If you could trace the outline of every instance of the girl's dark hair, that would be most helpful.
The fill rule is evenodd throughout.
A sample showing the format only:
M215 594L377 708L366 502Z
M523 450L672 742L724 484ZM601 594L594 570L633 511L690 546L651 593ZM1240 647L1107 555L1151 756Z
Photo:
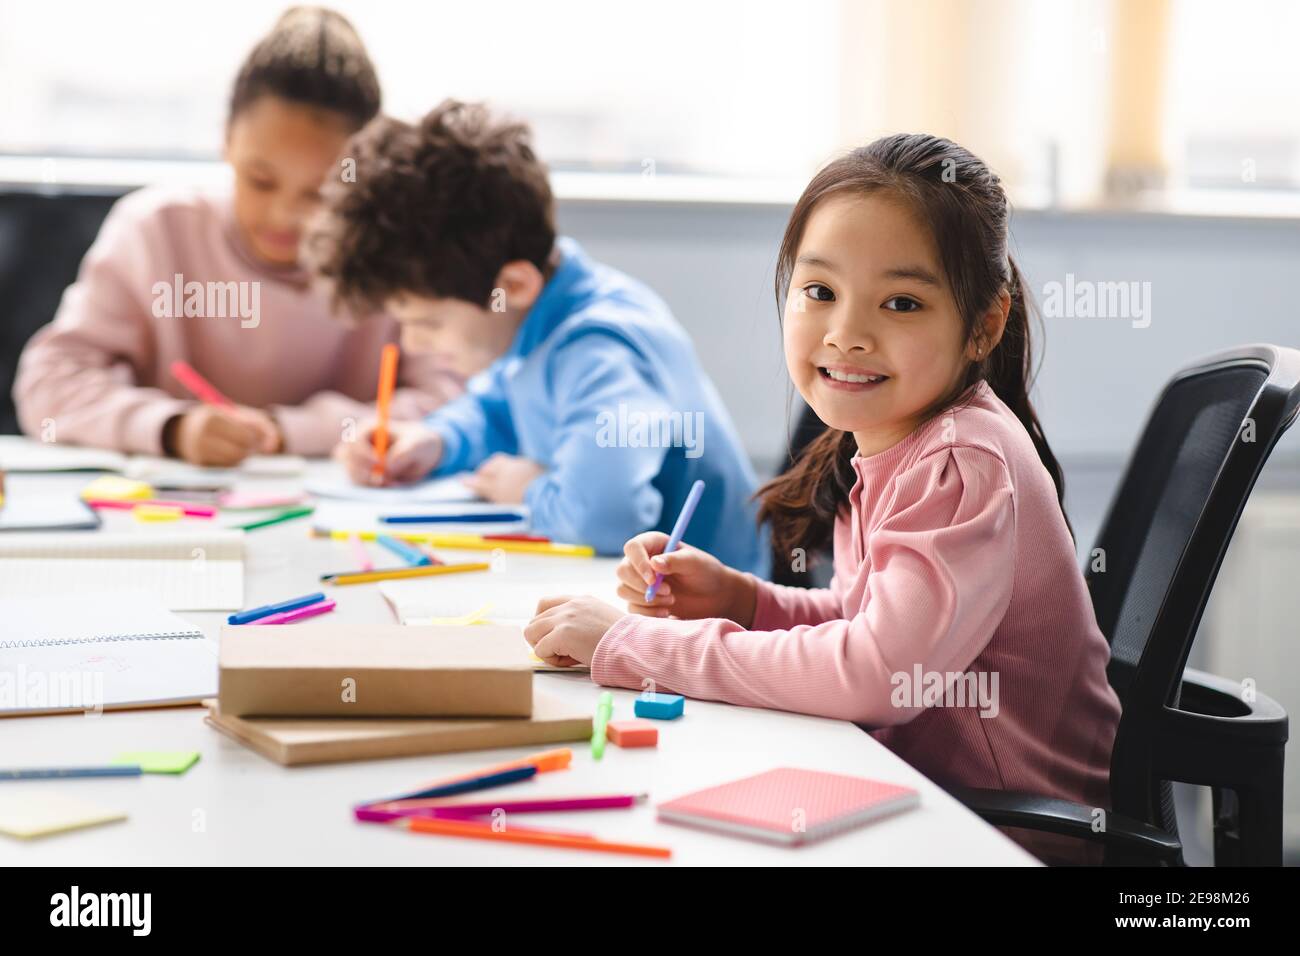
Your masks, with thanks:
M271 94L296 103L340 113L355 131L379 113L382 98L376 72L361 40L351 23L339 13L322 7L298 6L286 9L267 35L258 42L241 66L231 94L228 122L260 96Z
M780 247L776 275L778 311L786 297L804 229L818 204L832 194L882 192L904 203L930 230L963 325L965 342L977 341L982 332L978 321L1005 287L1012 298L1002 339L978 361L972 362L957 386L923 413L924 423L958 402L982 378L1023 424L1054 483L1064 515L1064 480L1062 470L1049 446L1028 395L1033 376L1028 297L1022 275L1008 251L1008 200L999 179L973 153L946 139L924 134L899 134L882 138L830 163L815 176L796 203ZM760 489L760 521L771 521L774 549L783 554L798 546L811 551L824 549L831 541L835 519L846 504L856 477L850 463L857 447L852 433L829 427L807 446L792 467Z

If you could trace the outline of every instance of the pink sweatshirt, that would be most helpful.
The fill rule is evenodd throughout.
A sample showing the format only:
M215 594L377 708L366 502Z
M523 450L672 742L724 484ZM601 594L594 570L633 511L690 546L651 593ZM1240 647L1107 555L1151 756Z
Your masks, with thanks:
M113 206L53 321L29 340L20 361L13 392L21 426L28 434L42 434L52 422L56 440L158 455L165 421L194 404L192 398L168 372L172 361L183 358L234 402L269 410L280 426L288 453L323 456L339 441L348 422L369 418L377 386L380 348L399 336L394 319L372 315L353 323L331 314L327 298L301 269L275 269L254 258L236 229L229 187L213 189L151 187L129 194ZM403 356L392 412L395 418L418 418L462 391L459 379L416 356Z
M1097 624L1052 482L1021 423L984 381L973 387L965 405L933 420L890 449L851 461L858 478L835 529L833 586L826 590L806 590L757 581L757 607L752 631L724 619L682 620L625 615L602 638L592 660L592 678L601 684L637 688L651 678L658 689L697 698L793 711L856 722L937 783L1027 791L1108 807L1109 758L1121 708L1107 680L1108 646ZM981 680L990 706L959 706L964 698L942 692L961 672L966 701L976 701ZM922 695L928 680L941 681L938 704Z

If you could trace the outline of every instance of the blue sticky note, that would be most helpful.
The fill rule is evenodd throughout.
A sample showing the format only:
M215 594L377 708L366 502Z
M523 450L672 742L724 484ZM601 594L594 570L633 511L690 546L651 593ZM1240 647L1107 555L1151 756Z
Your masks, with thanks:
M635 698L634 711L636 717L666 720L677 718L684 713L684 696L654 693L643 693Z

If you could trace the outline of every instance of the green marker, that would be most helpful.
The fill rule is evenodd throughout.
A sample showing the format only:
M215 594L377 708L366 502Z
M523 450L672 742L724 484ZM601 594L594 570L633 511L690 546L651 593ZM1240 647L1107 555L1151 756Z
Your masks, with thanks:
M286 510L276 515L264 519L233 526L233 529L247 531L254 530L310 515L314 512L314 506L304 506Z
M599 697L593 724L593 733L591 741L592 755L593 759L598 760L602 759L606 742L606 728L613 711L613 699L611 691L604 691Z

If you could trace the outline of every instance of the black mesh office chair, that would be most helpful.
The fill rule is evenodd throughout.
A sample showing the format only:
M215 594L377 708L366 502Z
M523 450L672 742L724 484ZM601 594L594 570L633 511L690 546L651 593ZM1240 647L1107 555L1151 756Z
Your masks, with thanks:
M82 258L94 239L110 207L124 191L120 189L86 190L54 188L38 190L0 190L0 434L19 432L11 394L18 359L28 338L53 318L64 290L75 278Z
M1105 571L1088 570L1087 579L1098 621L1113 650L1108 676L1123 706L1111 763L1111 810L1104 833L1092 831L1092 810L1067 801L1002 791L959 789L953 793L992 824L1073 835L1104 845L1107 864L1183 863L1172 797L1172 781L1211 787L1214 811L1214 861L1216 865L1281 865L1283 762L1289 722L1283 707L1261 694L1249 700L1237 683L1184 668L1186 660L1229 541L1256 480L1271 451L1300 410L1300 350L1255 344L1216 354L1176 374L1158 399L1114 498L1093 554L1104 559Z

